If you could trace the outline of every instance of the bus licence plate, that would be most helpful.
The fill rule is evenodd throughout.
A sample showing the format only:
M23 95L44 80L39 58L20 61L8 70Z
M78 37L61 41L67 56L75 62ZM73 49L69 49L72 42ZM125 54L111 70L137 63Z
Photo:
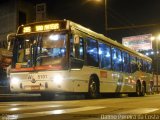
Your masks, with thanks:
M40 90L40 86L31 86L31 90Z

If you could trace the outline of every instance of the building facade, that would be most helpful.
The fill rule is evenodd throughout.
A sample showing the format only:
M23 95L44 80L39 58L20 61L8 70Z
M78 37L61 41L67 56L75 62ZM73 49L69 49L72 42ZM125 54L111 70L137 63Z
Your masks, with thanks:
M25 24L28 23L35 21L35 8L33 3L29 2L26 0L1 0L0 9L0 40L0 48L7 48L7 34L11 33L15 33L19 25Z

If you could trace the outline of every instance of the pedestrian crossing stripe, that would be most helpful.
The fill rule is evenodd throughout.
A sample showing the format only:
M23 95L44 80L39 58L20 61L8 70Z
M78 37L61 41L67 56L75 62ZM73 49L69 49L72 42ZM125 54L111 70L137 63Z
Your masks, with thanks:
M101 109L105 108L106 107L98 106L90 106L86 107L74 108L66 109L62 109L56 110L46 111L36 112L28 113L16 114L12 115L14 114L11 115L3 116L0 118L4 117L12 119L28 118L35 117L39 117L51 115L65 114L70 113L79 112L92 110Z
M158 108L138 108L134 109L121 112L118 114L145 114L153 112L159 110Z

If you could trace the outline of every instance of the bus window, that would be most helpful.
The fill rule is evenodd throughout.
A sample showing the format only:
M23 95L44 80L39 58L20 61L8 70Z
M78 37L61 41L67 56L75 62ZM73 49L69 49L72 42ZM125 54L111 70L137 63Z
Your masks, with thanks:
M98 67L99 66L98 57L98 50L97 45L98 47L97 42L97 41L90 38L87 38L87 47L86 45L87 49L86 47L87 59L87 65L92 66Z
M100 68L107 69L111 69L111 55L110 46L106 45L107 44L101 43L99 41L99 54Z
M132 56L130 58L131 71L131 73L133 73L137 71L138 69L137 64L136 57Z
M21 40L19 41L17 47L18 45L18 62L26 62L24 61L25 59L24 60L25 55L25 51L24 46L24 41Z
M73 39L73 37L71 37L70 42L70 57L73 57L84 60L84 41L82 37L79 38L79 44L74 44Z
M141 58L140 61L141 65L142 65L140 69L143 71L144 71L143 60Z
M79 50L79 58L84 60L84 42L83 38L80 37Z
M18 63L23 64L25 63L26 64L20 67L32 67L34 64L34 66L47 65L53 65L62 63L64 61L66 54L66 43L67 35L65 34L59 34L45 33L42 35L36 35L38 34L30 35L25 35L18 37L17 43L18 43L17 61Z
M148 66L146 61L143 61L143 71L146 72L147 72L147 71L148 67L147 69Z
M152 72L152 67L151 63L147 62L147 72L150 73Z
M71 36L70 39L70 57L75 57L75 52L74 54L75 48L74 47L73 36Z
M122 56L123 61L122 59L123 63L123 72L131 73L130 72L130 61L129 54L125 52L122 53L123 58Z
M82 59L83 61L84 57L84 45L83 38L80 37L79 39L79 43L78 44L74 44L75 50L75 57L79 59Z
M37 52L40 51L41 51L40 57L42 57L41 60L41 65L52 65L61 64L65 61L66 51L66 45L67 35L65 34L54 34L50 33L48 34L44 34L42 40L42 46L37 46ZM40 42L40 39L39 40Z
M143 63L142 59L137 58L137 60L138 70L144 71L143 70Z
M121 51L120 50L116 48L112 48L112 69L115 71L122 71L122 60Z

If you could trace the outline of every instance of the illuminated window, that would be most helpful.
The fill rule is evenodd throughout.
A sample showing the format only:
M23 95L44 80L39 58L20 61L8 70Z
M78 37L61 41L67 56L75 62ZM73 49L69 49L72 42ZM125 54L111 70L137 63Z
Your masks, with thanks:
M152 67L151 63L148 62L147 65L147 71L148 73L152 73Z
M121 52L118 48L114 48L113 46L112 51L112 69L115 71L122 71L122 59Z
M98 50L97 45L98 47L97 42L97 41L90 38L87 38L87 46L86 51L87 49L87 63L89 66L93 66L98 67L99 66L98 57Z
M110 69L111 67L111 59L110 50L110 46L107 45L103 43L99 43L99 53L100 67L104 69Z
M131 56L130 59L131 71L132 73L138 70L136 58L137 57Z
M84 39L80 37L78 38L80 38L79 42L80 40L79 44L74 45L73 38L73 36L71 36L70 41L70 57L73 57L78 58L83 60L84 58Z
M123 69L123 71L129 73L130 71L130 61L129 54L127 52L123 52L122 55Z

